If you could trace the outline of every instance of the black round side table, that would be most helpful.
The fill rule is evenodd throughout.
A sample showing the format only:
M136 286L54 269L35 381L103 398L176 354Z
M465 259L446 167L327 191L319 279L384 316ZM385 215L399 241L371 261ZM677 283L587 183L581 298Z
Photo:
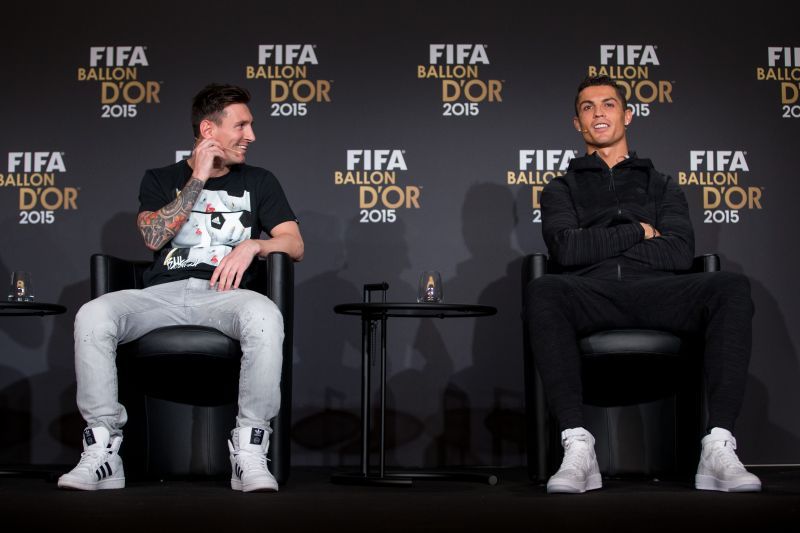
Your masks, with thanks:
M0 301L0 316L40 316L62 314L66 312L66 307L62 305L58 304L39 302L26 302Z
M66 312L66 307L62 305L58 304L39 302L19 302L2 300L0 303L0 317L25 316L40 316L62 314ZM28 466L23 467L19 466L4 466L0 465L0 473L6 474L23 475L28 475L32 474L43 475L49 479L55 477L57 473L47 470L41 470Z
M498 482L497 475L489 473L455 472L429 472L421 471L397 473L386 473L385 468L385 415L386 393L386 326L388 317L407 318L457 318L482 317L496 314L497 309L491 306L470 304L440 303L368 302L339 304L334 307L334 312L338 314L361 316L362 322L362 348L361 421L362 428L361 451L361 471L356 473L342 473L332 475L333 483L380 485L411 485L414 479L449 479L479 481L494 485ZM380 461L378 474L371 472L369 461L369 421L370 405L371 359L375 332L380 323L380 362L381 370L380 393L380 436L379 453ZM384 284L383 290L389 286Z

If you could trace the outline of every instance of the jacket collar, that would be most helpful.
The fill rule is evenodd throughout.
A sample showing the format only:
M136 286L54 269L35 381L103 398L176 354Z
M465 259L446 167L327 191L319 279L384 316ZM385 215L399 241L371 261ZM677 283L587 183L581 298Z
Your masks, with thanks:
M596 152L591 153L571 160L568 167L568 171L604 171L610 169L605 162ZM635 152L631 151L626 159L618 163L614 168L637 168L646 170L654 167L651 160L644 158L639 158Z

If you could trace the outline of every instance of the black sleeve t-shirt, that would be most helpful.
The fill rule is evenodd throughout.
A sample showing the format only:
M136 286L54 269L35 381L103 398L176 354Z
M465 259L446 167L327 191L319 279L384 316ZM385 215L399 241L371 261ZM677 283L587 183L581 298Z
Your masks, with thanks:
M188 219L172 240L154 254L154 262L144 274L144 285L149 286L190 278L210 279L212 273L221 260L238 244L247 239L258 239L263 231L269 234L272 228L283 222L297 220L276 177L267 170L246 165L234 165L226 175L209 179L200 194ZM176 199L191 176L192 168L184 161L166 167L146 171L141 184L139 198L140 204L139 211L157 211ZM246 286L250 275L246 275L242 286Z

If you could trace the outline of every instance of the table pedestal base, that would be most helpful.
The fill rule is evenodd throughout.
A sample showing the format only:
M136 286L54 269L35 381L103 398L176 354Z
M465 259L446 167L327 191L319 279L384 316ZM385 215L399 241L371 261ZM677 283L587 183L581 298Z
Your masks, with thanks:
M406 471L388 472L381 476L377 474L370 474L366 476L359 472L333 474L330 479L334 484L352 485L387 486L412 486L414 481L440 480L459 481L467 481L483 483L493 486L498 483L498 477L494 474L490 473L458 471Z

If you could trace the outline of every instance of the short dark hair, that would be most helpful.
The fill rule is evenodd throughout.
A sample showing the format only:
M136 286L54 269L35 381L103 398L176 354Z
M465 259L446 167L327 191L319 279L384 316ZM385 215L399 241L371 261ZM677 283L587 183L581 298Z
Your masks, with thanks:
M619 98L624 110L627 106L627 100L623 88L612 78L606 75L599 75L597 76L587 76L578 86L575 98L574 106L574 110L577 116L579 113L578 106L580 93L586 88L592 86L609 86L614 88Z
M202 121L208 119L219 125L221 120L223 111L228 106L235 103L241 103L246 104L252 99L248 90L238 86L226 84L216 84L212 83L203 88L200 92L195 95L192 102L192 127L195 138L199 137L199 126Z

